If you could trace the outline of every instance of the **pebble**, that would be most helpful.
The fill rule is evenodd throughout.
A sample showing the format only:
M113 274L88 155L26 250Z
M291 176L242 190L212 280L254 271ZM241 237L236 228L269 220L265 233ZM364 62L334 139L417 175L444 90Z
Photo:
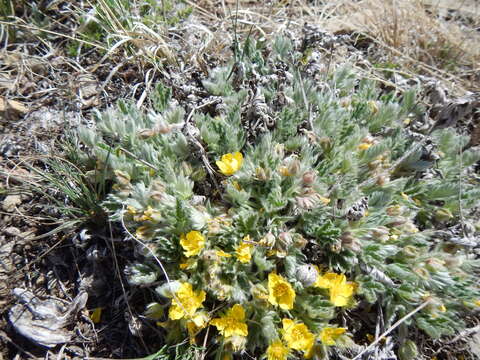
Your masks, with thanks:
M9 212L13 212L16 206L21 204L22 203L21 196L19 195L9 195L3 200L2 205L2 207L4 211Z

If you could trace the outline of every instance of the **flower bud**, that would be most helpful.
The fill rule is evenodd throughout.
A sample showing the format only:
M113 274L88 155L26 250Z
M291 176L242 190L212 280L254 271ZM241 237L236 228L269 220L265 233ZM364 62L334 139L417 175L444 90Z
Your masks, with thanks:
M156 135L157 134L155 130L151 129L143 129L138 132L138 137L141 139L147 139L152 137Z
M367 102L367 106L372 114L375 114L379 111L378 106L376 102L372 100L371 100Z
M412 245L406 245L402 250L402 252L405 256L410 257L417 257L419 254L419 249Z
M340 253L342 249L342 243L339 241L337 241L337 242L333 244L330 246L330 250L335 253Z
M294 246L300 249L304 249L308 242L301 234L295 233L293 235Z
M152 183L150 192L149 197L157 201L161 201L164 199L165 189L166 189L163 183L162 182L158 180L154 180Z
M403 211L403 207L399 205L395 205L391 206L386 209L387 215L392 216L397 216L402 215Z
M378 228L373 229L371 235L376 239L382 242L384 242L388 241L389 237L389 232L391 231L387 228L383 226L376 227Z
M278 156L280 158L284 158L285 151L284 148L284 144L276 144L274 147L274 154Z
M376 180L376 184L380 186L384 186L386 184L390 181L390 177L382 174L382 175L377 176Z
M278 238L283 249L285 249L289 248L292 244L293 241L292 236L289 232L281 232L278 237Z
M288 167L288 171L292 176L297 174L299 172L300 168L300 161L297 159L292 159L288 162L287 169Z
M370 170L374 170L378 168L378 167L382 165L382 161L380 160L375 160L370 162L369 161L368 166Z
M183 161L181 164L182 169L185 176L190 176L192 174L193 170L191 165L187 162Z
M251 287L251 291L252 295L255 299L260 300L267 301L269 296L268 290L262 285L260 284L256 284Z
M162 120L160 121L159 121L155 127L156 132L162 134L167 134L167 133L171 132L172 128L169 124Z
M324 152L330 152L333 146L333 144L331 138L327 137L321 137L319 140L320 145Z
M373 144L374 142L374 138L370 135L368 135L364 137L361 141L363 143L369 144Z
M354 252L358 252L360 251L362 246L360 240L352 235L351 233L347 231L342 234L340 238L341 240L341 244L342 248L345 248Z
M413 271L418 275L424 279L428 279L430 276L430 275L429 271L423 268L415 268Z
M425 263L426 267L429 271L434 272L445 270L445 261L442 260L437 258L430 258L425 261Z
M121 185L130 185L130 183L131 179L129 174L120 170L115 170L114 173L116 182Z
M245 349L246 344L247 342L247 338L243 336L238 335L234 335L225 339L224 343L226 348L230 348L233 352L238 352Z
M445 266L450 269L456 269L460 267L463 263L463 258L455 256L451 256L446 258L445 259Z
M278 171L282 176L287 177L292 175L289 170L287 166L280 166L278 170Z
M412 221L408 220L402 225L402 230L405 232L412 233L416 233L419 231L417 227L414 225Z
M434 217L436 218L434 219L440 223L444 223L447 222L453 218L454 217L450 210L446 209L438 209L435 213Z
M317 177L316 173L313 171L308 171L304 173L302 177L303 183L308 186L314 184L317 178Z
M270 178L267 175L265 170L261 167L257 167L255 171L256 174L256 178L261 181L266 181Z
M406 223L408 220L407 218L400 216L399 217L395 217L392 222L388 223L387 226L392 227L397 227L402 225Z
M296 279L302 283L305 287L311 286L316 280L319 274L317 270L313 265L309 264L305 264L298 267L296 273Z
M260 240L259 245L271 248L275 245L276 240L274 235L270 232L269 232Z

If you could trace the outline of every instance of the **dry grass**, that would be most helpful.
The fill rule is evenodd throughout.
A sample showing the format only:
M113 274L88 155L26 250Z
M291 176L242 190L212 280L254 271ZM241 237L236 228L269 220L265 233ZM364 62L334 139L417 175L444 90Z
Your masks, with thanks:
M404 70L410 69L415 72L426 73L450 80L459 80L465 88L479 89L478 78L472 75L479 71L478 66L480 62L480 34L476 30L480 24L480 8L469 6L472 1L451 2L439 0L426 1L416 0L363 0L358 2L344 1L338 6L335 16L324 25L334 31L352 31L362 33L381 46L381 55L379 60L400 66Z

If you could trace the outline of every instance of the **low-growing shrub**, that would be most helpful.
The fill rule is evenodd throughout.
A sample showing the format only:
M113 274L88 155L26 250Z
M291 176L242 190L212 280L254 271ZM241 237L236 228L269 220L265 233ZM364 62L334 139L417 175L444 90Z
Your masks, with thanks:
M100 174L113 185L103 206L126 237L137 242L139 251L125 271L131 284L149 289L156 301L146 305L145 315L164 329L166 343L179 343L189 337L191 344L207 345L209 357L226 360L242 352L272 360L286 359L298 355L321 358L366 344L367 334L374 327L378 310L382 309L384 330L413 310L419 310L400 325L398 344L401 354L415 354L415 339L408 331L418 329L435 338L465 327L462 318L471 309L479 306L480 292L475 280L479 264L468 256L468 245L460 243L474 232L469 209L477 205L480 191L471 166L480 159L478 150L461 151L468 139L451 129L436 130L431 136L415 134L407 127L422 111L416 103L414 90L400 94L381 94L374 82L359 78L349 69L339 69L330 77L312 75L298 60L302 57L285 38L278 38L270 50L248 40L241 64L218 69L203 84L218 105L186 109L171 99L169 90L159 85L155 111L145 112L125 103L97 115L97 129L80 128L77 135L82 147L77 156L78 165Z

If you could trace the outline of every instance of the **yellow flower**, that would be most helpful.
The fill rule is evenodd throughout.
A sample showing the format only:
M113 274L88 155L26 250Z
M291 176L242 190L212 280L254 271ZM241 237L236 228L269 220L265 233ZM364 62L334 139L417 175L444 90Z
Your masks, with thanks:
M248 328L245 322L245 312L242 306L236 303L232 308L230 308L224 316L219 318L216 318L210 321L211 325L215 326L222 335L227 338L234 335L247 336L248 334Z
M154 209L150 206L148 206L141 216L138 216L133 220L138 221L155 221L157 222L161 220L161 214L159 210L155 209Z
M375 101L371 100L367 102L367 105L370 111L374 114L376 114L377 113L379 109L378 110L378 106Z
M477 306L480 306L480 298L479 300L477 300L473 303Z
M320 196L319 197L320 203L321 201L324 205L328 205L331 201L331 199L326 197Z
M232 184L232 185L237 191L241 191L242 189L240 185L237 181L233 181Z
M286 166L280 166L278 170L281 175L285 177L292 176L291 172L289 170Z
M183 233L181 236L180 243L184 250L185 250L184 255L187 257L198 255L205 245L205 238L200 232L196 231L191 231L185 236Z
M288 319L282 319L283 328L283 332L282 330L284 340L286 341L289 348L302 351L308 353L311 348L313 347L315 339L314 335L310 332L306 325L302 323L295 324L294 320Z
M136 208L130 205L128 205L127 208L127 213L131 215L135 215L137 212Z
M195 313L197 309L202 307L202 304L205 299L206 295L205 291L194 292L190 283L182 283L179 288L175 294L176 295L172 300L172 304L169 309L169 319L174 320L178 320L184 318L190 319L194 319Z
M216 161L216 164L220 170L221 173L228 176L232 175L240 169L243 163L243 156L240 152L231 153L225 154L221 157L221 160Z
M192 320L188 321L187 324L186 324L190 340L190 344L195 344L195 337L201 329L203 329L208 323L208 316L205 312L201 311L203 312L199 312L192 317Z
M329 289L335 285L337 283L346 281L345 275L341 274L331 273L326 273L325 275L319 276L314 284L316 287Z
M232 255L223 251L224 250L218 250L215 252L217 256L221 257L230 258Z
M136 233L135 234L137 238L144 240L152 238L153 234L153 230L148 226L141 226L136 229Z
M292 309L295 299L296 294L292 287L283 277L273 273L268 274L268 285L269 295L268 300L272 305L279 306L284 310L288 310Z
M368 143L361 143L358 147L358 149L362 151L365 150L366 150L372 146L372 144Z
M267 349L266 353L267 357L267 360L286 360L288 356L289 350L280 340L275 340L275 341L271 343Z
M354 293L356 288L356 284L352 282L348 282L346 283L338 284L330 289L330 300L333 304L335 306L341 307L346 306L350 302L350 298L352 297Z
M101 320L101 316L103 308L104 307L98 307L94 309L90 315L90 320L91 318L92 322L96 324L100 322Z
M345 275L341 274L331 273L327 273L322 276L319 276L314 284L316 287L329 289L330 300L334 305L339 307L346 306L349 302L355 291L357 286L355 282L347 282Z
M327 327L323 329L322 330L320 334L320 340L321 340L323 344L330 346L335 345L336 340L343 334L346 332L346 328L335 328Z
M246 263L250 262L251 258L251 254L253 246L254 245L246 242L242 242L236 249L236 253L235 255L240 262L242 263ZM243 239L245 240L250 240L248 236Z

